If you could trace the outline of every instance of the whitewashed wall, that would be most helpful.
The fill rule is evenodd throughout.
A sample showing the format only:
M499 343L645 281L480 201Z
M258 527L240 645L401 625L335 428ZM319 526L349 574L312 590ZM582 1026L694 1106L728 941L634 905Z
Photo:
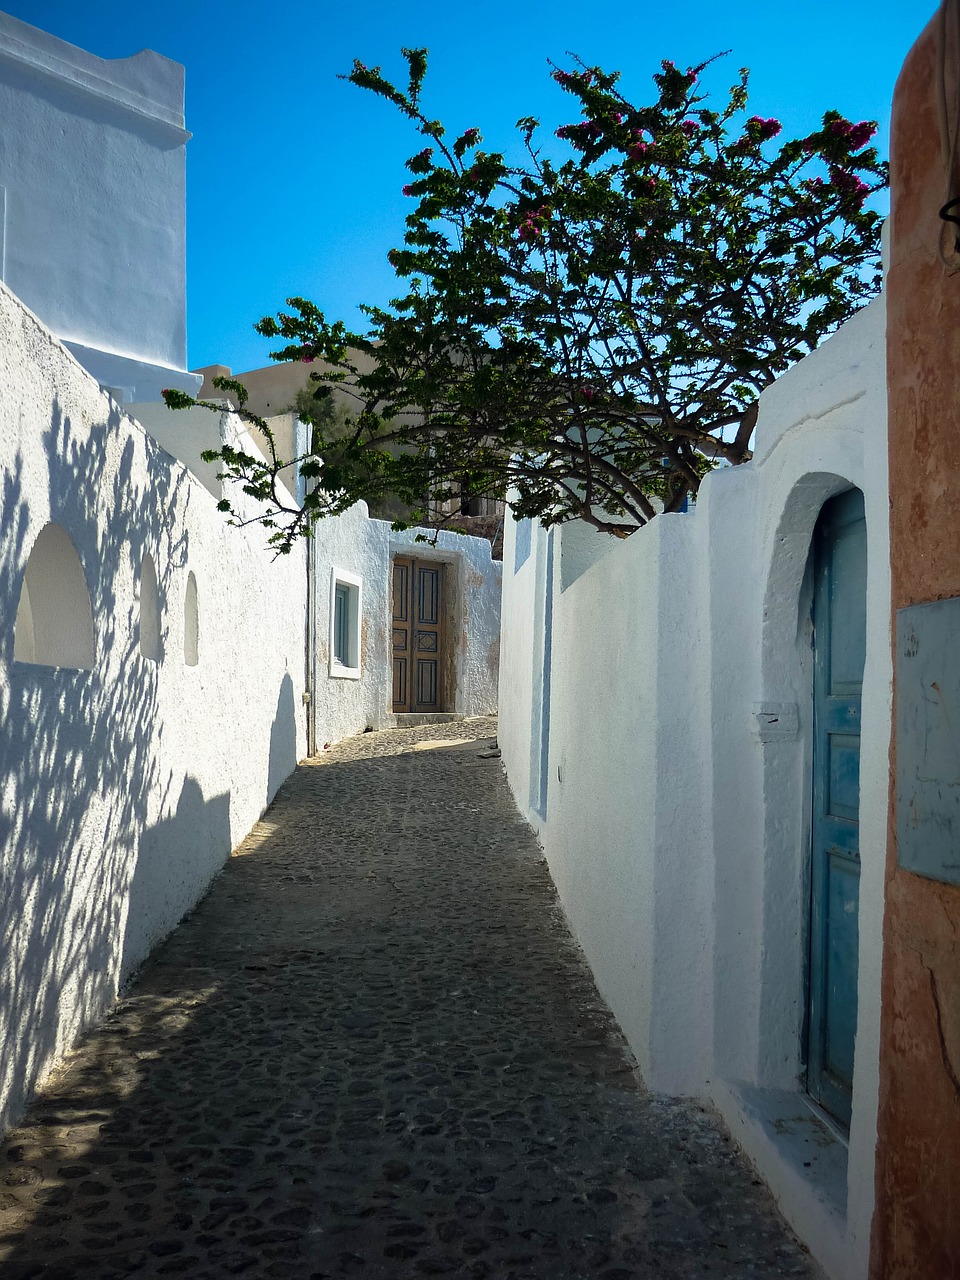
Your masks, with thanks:
M711 474L692 513L663 516L623 543L581 530L533 531L531 554L514 573L519 526L507 524L499 730L504 762L517 802L538 830L566 912L653 1088L712 1097L773 1187L790 1219L834 1277L866 1275L876 1129L880 950L890 704L889 577L883 300L876 301L762 395L754 462ZM784 1107L796 1119L799 1094L809 796L806 783L812 716L811 646L803 581L814 526L823 501L853 484L865 492L868 545L868 632L861 737L861 861L859 1007L849 1159L837 1143L819 1181L775 1136ZM547 817L537 811L534 769L539 756L545 630L551 632ZM771 704L797 708L796 733L762 730L760 709ZM561 543L553 562L553 626L545 619L547 558L541 551L550 536Z
M493 559L488 539L416 529L395 533L388 522L369 518L367 506L361 501L342 515L316 524L308 554L313 556L315 581L315 659L310 673L317 747L367 729L389 728L397 722L392 714L392 559L397 555L414 556L445 565L446 645L450 648L452 697L448 710L467 717L496 713L500 634L501 563ZM130 406L150 433L183 462L216 499L229 490L232 500L237 488L217 479L219 465L201 461L202 450L219 448L224 439L255 456L263 443L247 433L236 414L215 414L201 408L171 412L162 403ZM359 679L344 678L331 669L329 647L334 570L360 579L362 608ZM295 456L298 425L293 414L269 419L275 431L287 438L280 456ZM300 477L284 472L284 483L299 493Z
M451 713L467 716L495 714L497 706L501 573L501 563L492 560L489 540L441 532L435 545L416 541L420 529L394 533L387 522L368 519L366 505L361 502L341 517L318 524L314 540L317 590L316 635L316 733L319 746L367 728L382 729L397 723L392 713L392 560L395 555L410 555L443 563L446 568L447 644L452 646L454 685ZM329 628L334 568L358 576L362 581L361 679L343 679L331 673L329 659Z
M9 15L0 15L0 275L103 385L114 386L121 401L158 400L163 386L195 391L202 379L186 372L185 282L185 149L188 138L183 119L183 67L149 50L124 59L103 60Z
M497 706L502 565L493 559L487 539L448 533L414 529L395 534L387 522L369 518L366 504L361 502L340 516L318 522L311 543L315 577L315 658L311 680L316 728L315 741L319 747L358 732L392 726L392 558L397 555L409 555L445 564L446 635L451 651L452 713L469 716L494 714ZM263 443L247 434L236 414L215 414L200 408L172 412L163 403L128 406L142 424L218 499L227 490L234 496L237 488L217 479L219 465L202 461L202 450L219 448L224 439L255 456ZM358 577L362 585L361 661L359 679L344 678L331 671L329 645L334 570ZM273 429L287 437L280 456L294 456L297 425L294 414L270 419ZM283 474L291 490L298 489L298 476Z
M193 904L306 749L304 708L305 561L303 551L277 562L264 552L260 533L228 528L211 495L120 410L12 294L0 285L0 725L0 1129L18 1114L31 1087L87 1026L110 1006L120 981ZM90 671L14 661L14 624L28 557L40 531L51 520L67 531L79 556L92 604L94 655ZM145 550L154 558L159 583L162 657L154 662L139 652L140 567ZM196 576L199 626L197 666L184 665L184 613L187 578Z
M215 506L220 485L204 472L202 483L118 407L14 295L0 284L0 709L0 1129L15 1120L31 1090L84 1029L109 1009L121 982L190 908L306 750L307 545L274 558L257 528L232 529ZM411 551L447 562L457 671L456 711L473 716L495 710L500 574L485 540L441 534L436 547L420 547L413 532L396 536L359 504L343 517L322 522L312 545L318 568L316 706L318 745L391 722L390 571L392 553ZM91 607L70 618L55 608L45 619L38 579L30 614L20 602L31 549L51 521L60 529L48 543L77 553ZM363 579L362 673L359 681L331 678L326 663L333 566ZM141 653L141 586L144 553L153 557L159 589L160 655L157 661ZM36 664L45 626L77 634L73 652L88 669ZM194 655L188 619L191 578L196 584L197 623ZM223 424L206 412L194 425L218 440ZM84 657L92 618L93 651Z

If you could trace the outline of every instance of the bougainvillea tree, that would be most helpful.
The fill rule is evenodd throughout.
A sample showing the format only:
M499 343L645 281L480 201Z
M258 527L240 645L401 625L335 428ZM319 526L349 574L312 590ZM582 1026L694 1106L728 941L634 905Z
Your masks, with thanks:
M706 64L685 69L663 62L650 105L637 106L621 92L617 75L576 62L551 74L576 105L578 118L544 139L537 119L521 118L522 164L485 149L476 126L452 138L421 104L427 51L404 50L409 76L404 88L357 61L347 79L398 107L427 142L406 163L411 207L401 245L389 254L400 293L387 307L365 306L366 331L352 332L301 297L256 328L280 342L273 359L310 361L317 400L310 451L301 458L258 459L230 447L213 456L253 496L281 551L321 516L342 511L358 499L397 495L411 506L411 522L428 517L425 504L464 495L510 496L514 513L556 524L577 517L613 534L627 535L662 510L678 510L713 465L747 461L759 393L878 291L880 215L864 202L886 184L887 169L870 143L876 126L828 111L810 136L784 141L778 120L747 114L747 71L715 105L701 87ZM295 462L313 483L303 508L292 506L276 476ZM348 408L348 421L323 406L330 395ZM220 385L242 399L242 388L226 379ZM173 406L193 402L169 392Z

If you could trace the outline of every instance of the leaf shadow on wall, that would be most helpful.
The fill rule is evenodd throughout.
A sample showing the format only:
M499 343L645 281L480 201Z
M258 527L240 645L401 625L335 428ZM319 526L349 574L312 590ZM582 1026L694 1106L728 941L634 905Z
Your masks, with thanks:
M184 472L148 439L145 472L134 468L136 435L114 405L105 400L103 421L77 428L55 399L43 440L51 518L67 530L79 554L92 602L96 656L92 671L14 662L14 625L26 564L39 523L31 517L27 493L36 486L35 465L18 454L3 470L0 518L0 849L0 1129L20 1113L33 1084L88 1023L110 1007L119 983L128 894L149 805L165 808L170 783L159 776L156 747L159 665L140 654L137 597L143 549L153 550L162 602L180 587L189 545L183 522L191 487ZM163 645L171 656L179 647Z

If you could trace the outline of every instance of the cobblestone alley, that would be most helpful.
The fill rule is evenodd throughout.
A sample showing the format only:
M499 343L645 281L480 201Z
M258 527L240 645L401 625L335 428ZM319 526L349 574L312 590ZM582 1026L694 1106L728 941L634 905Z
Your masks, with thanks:
M624 1042L567 930L536 842L513 808L498 761L479 755L496 722L477 720L356 737L298 770L199 906L152 959L111 1017L70 1058L0 1150L0 1276L5 1280L94 1280L130 1276L340 1278L465 1277L615 1280L819 1275L724 1132L697 1104L644 1093Z

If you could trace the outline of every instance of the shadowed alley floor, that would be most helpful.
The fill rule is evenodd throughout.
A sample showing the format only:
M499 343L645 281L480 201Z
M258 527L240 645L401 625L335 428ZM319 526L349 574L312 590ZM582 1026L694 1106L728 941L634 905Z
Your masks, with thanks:
M818 1275L723 1129L698 1105L644 1093L625 1043L567 929L535 840L513 807L498 761L478 755L496 722L477 720L356 737L297 770L196 910L158 951L108 1021L74 1052L0 1150L0 1275L5 1280L92 1280L124 1276L376 1278L431 1276L613 1280Z

